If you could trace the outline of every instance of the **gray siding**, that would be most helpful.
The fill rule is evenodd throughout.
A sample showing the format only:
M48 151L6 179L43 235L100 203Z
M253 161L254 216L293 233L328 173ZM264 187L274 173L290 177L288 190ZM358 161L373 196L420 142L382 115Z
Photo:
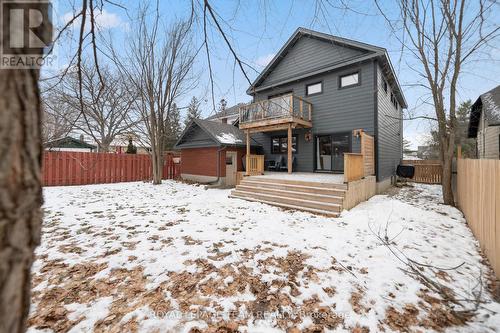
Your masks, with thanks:
M282 60L278 64L260 85L264 86L305 74L311 71L342 62L368 53L368 51L356 49L322 41L315 38L305 36L299 39Z
M478 157L482 159L499 159L500 131L500 126L488 126L488 122L484 118L484 112L482 112L481 115L477 137Z
M303 129L294 131L298 136L298 142L297 167L298 171L309 172L314 171L314 136L318 134L328 134L346 132L352 133L353 129L363 129L369 134L373 135L375 119L374 113L375 107L374 84L374 64L371 60L357 65L296 82L279 87L260 92L253 99L258 100L266 99L270 96L283 92L292 91L295 95L303 97L313 104L313 127L312 131L313 139L307 143L305 136L308 130ZM342 89L338 88L338 80L340 75L350 73L356 70L360 70L361 85ZM270 137L277 134L286 134L286 132L278 133L273 132L269 133L259 133L251 136L262 145L267 159L275 158L270 152L271 146ZM323 81L323 92L318 95L305 97L305 85L319 81ZM351 135L352 152L360 152L359 140Z
M383 76L381 68L377 64L377 80L378 88L377 96L378 112L378 135L376 138L377 148L377 177L379 182L395 174L396 168L402 158L402 108L396 109L392 103L390 98L391 94L391 88L389 85L386 93L383 87Z

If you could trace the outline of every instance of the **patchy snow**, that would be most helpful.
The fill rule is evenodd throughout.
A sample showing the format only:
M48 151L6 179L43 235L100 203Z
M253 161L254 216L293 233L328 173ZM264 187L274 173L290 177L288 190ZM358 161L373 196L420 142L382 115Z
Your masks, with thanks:
M243 141L232 133L222 133L218 135L217 134L217 139L223 144L234 144L243 143Z
M440 204L440 187L420 185L387 195L378 195L336 218L327 218L303 212L288 211L263 204L228 198L229 190L210 189L166 180L162 185L132 183L44 188L45 212L42 241L33 268L33 304L29 318L30 332L53 331L95 331L186 332L224 327L226 331L281 332L289 328L365 332L422 331L445 330L456 332L494 332L500 325L500 306L486 289L489 270L478 251L478 247L459 210ZM484 283L480 308L465 324L450 315L440 296L405 271L407 267L390 250L419 262L423 273L450 289L457 298L471 298L481 276ZM386 247L378 236L388 239L391 245ZM434 270L425 264L443 268ZM445 270L460 265L459 269Z

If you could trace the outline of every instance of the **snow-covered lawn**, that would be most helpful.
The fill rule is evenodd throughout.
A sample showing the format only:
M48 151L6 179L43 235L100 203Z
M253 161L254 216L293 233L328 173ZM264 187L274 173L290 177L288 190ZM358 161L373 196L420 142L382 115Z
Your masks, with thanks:
M229 190L206 190L202 187L168 181L158 186L142 183L134 183L44 188L45 214L42 240L33 269L33 303L29 321L30 331L167 332L232 332L237 330L253 332L344 331L352 332L433 331L494 332L500 325L500 307L487 290L489 271L477 249L477 245L459 210L439 204L440 188L435 186L418 186L377 196L334 219L228 198ZM478 292L481 300L473 316L457 311L473 308L475 304L460 299L475 299ZM443 299L446 295L458 301L453 310ZM420 276L407 272L417 266ZM440 286L444 293L435 293L435 285ZM419 263L406 266L407 258Z

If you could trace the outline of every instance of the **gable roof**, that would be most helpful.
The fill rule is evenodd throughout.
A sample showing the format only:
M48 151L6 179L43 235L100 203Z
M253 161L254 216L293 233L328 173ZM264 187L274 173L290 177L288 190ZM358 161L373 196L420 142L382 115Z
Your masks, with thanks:
M221 118L230 117L235 115L239 116L239 111L240 107L241 107L248 104L249 103L239 103L222 111L220 111L215 114L211 116L206 118L206 120L221 119Z
M315 31L301 27L299 27L288 40L254 81L251 86L247 89L247 94L252 95L256 92L322 73L334 70L352 64L376 58L380 60L382 69L400 104L403 108L407 108L407 104L391 63L389 57L385 48L380 47L369 44ZM337 45L364 51L362 54L336 63L332 63L327 65L297 76L267 85L262 85L265 80L302 36L303 37L314 38Z
M45 149L46 148L76 148L91 149L95 149L98 147L97 146L90 144L87 143L83 141L68 136L62 138L51 141L44 144Z
M240 146L242 147L246 146L246 134L238 128L232 125L209 120L193 119L186 127L174 147L176 149L201 147L216 146ZM210 141L190 142L188 136L196 130L200 130L207 134ZM252 146L259 146L259 144L252 140Z
M473 138L477 137L477 133L482 112L484 112L484 116L486 120L490 126L495 126L500 125L500 85L485 93L481 94L471 108L471 111L468 129L468 137Z

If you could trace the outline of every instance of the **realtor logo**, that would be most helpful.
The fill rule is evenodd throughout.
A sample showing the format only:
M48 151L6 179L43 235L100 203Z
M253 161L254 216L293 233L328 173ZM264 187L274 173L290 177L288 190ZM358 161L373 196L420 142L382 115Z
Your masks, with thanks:
M49 0L34 1L18 0L2 0L0 8L0 37L0 69L13 68L17 69L38 68L51 59L44 56L44 52L50 48L52 41L52 6Z

